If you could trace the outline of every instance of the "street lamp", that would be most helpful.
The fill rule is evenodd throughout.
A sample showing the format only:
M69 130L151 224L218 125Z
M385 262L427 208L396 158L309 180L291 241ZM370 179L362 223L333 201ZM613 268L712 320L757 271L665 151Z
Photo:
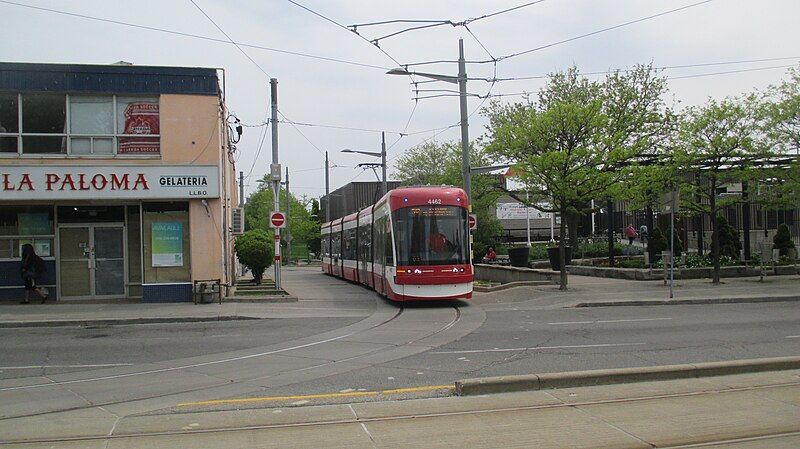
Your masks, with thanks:
M467 78L464 55L463 43L463 39L459 39L458 76L443 75L420 72L411 72L403 68L392 69L386 73L390 75L417 75L423 77L454 84L458 84L460 101L462 158L462 174L464 182L464 189L467 195L470 211L472 211L471 176L469 165L469 145L468 128L467 95L466 84Z
M362 154L375 157L381 157L382 177L382 192L384 195L388 192L387 185L387 172L386 153L385 134L386 133L382 132L381 152L363 151L359 150L345 149L340 152L347 153L355 153Z

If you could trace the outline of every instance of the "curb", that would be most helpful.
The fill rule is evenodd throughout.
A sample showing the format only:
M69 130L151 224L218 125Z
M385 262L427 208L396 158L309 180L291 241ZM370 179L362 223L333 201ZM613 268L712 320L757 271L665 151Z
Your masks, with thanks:
M533 390L554 389L601 385L707 377L768 371L800 369L800 357L778 357L770 358L754 359L645 367L565 372L478 378L455 381L455 393L460 396Z
M119 325L142 324L177 323L210 322L228 321L249 320L259 320L264 318L245 316L234 316L194 317L170 317L148 318L114 319L84 320L56 320L24 321L16 322L12 321L0 322L0 328L21 328L44 327L108 326Z
M473 291L481 293L486 293L500 291L518 287L527 286L554 285L549 281L514 281L494 286L473 286Z
M688 299L656 300L615 301L585 302L581 302L571 307L606 307L629 306L648 306L671 305L713 304L751 303L774 302L785 302L800 301L800 296L796 295L789 295L785 296L742 297L724 298Z
M289 303L298 302L298 297L290 295L277 294L275 295L247 295L228 297L223 298L225 303Z

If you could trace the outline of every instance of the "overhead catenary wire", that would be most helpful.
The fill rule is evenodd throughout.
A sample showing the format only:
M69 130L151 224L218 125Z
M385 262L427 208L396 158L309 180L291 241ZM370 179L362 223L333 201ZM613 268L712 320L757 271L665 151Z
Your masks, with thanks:
M779 65L733 70L713 72L674 76L665 77L668 80L675 80L697 78L722 75L744 73L788 68L796 66L793 64L788 64L784 65ZM523 91L524 92L519 92L496 94L489 95L491 98L529 95L532 93ZM617 73L614 71L604 71L602 72L588 72L582 75L595 75ZM536 79L544 79L549 76L542 76L540 77L536 77Z
M499 61L527 54L544 49L581 39L599 34L627 26L670 14L709 3L714 0L704 0L702 1L654 14L644 17L628 21L612 26L607 27L587 33L529 49L497 57L496 60ZM492 60L482 62L494 62Z
M678 65L656 66L652 69L659 70L666 70L692 68L726 65L747 64L751 63L766 62L788 60L800 60L800 56L790 56L788 57L778 57L754 59L729 61L710 62L685 64ZM530 76L520 76L490 79L492 78L482 79L488 82L493 81L500 82L517 81L539 79L545 79L551 75L534 75ZM598 75L629 72L634 69L616 69L609 70L585 72L581 72L582 75Z
M15 6L26 8L33 10L106 23L151 31L202 40L226 44L235 44L242 47L319 60L344 64L355 66L380 70L389 70L389 67L382 66L364 63L337 58L270 47L251 43L237 42L233 42L223 39L191 33L140 24L78 13L20 3L6 0L0 0L0 3Z

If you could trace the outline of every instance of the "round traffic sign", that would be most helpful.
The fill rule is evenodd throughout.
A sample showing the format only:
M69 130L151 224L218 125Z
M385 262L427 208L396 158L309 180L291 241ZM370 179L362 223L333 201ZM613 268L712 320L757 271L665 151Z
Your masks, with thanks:
M473 230L476 229L477 225L477 216L474 214L469 214L468 217L468 226L469 230Z
M272 212L272 213L270 217L270 221L271 227L275 228L279 228L283 227L286 221L285 216L282 212Z

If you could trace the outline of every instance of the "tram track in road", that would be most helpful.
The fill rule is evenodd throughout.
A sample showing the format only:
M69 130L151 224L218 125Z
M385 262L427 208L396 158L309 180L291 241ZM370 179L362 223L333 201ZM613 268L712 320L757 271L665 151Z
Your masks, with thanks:
M98 401L72 407L64 407L56 409L11 415L2 417L0 421L6 421L14 419L47 415L55 413L78 411L88 409L156 400L224 387L283 376L301 374L314 369L322 369L339 364L356 360L409 346L453 328L463 316L458 306L452 306L453 314L451 319L443 325L412 340L386 348L368 351L348 357L306 367L281 371L268 375L252 376L234 380L226 380L215 384L194 388L186 388L159 394L154 394L112 401ZM406 312L406 306L399 305L391 317L365 328L298 345L236 357L232 357L199 363L188 364L102 376L98 376L73 380L0 388L0 393L47 388L61 388L68 389L70 385L97 382L106 382L133 377L153 375L167 372L186 371L197 374L193 369L208 366L234 363L250 359L276 354L291 355L291 352L342 340L379 329L396 322ZM318 377L326 377L324 373ZM261 387L266 390L270 387Z
M731 388L713 388L699 391L643 395L629 398L616 398L544 404L469 407L465 409L439 412L399 413L380 416L311 420L300 422L287 422L204 428L143 431L113 434L115 433L61 437L0 440L0 446L19 444L47 444L74 443L96 441L185 436L187 437L212 434L230 434L238 432L251 432L284 429L323 428L333 426L356 424L384 423L465 416L521 412L543 410L571 409L603 405L625 405L649 401L699 397L762 391L766 390L789 387L800 387L800 382L781 383ZM720 438L710 441L698 441L660 447L676 449L713 446L718 444L753 441L767 441L771 439L798 436L800 431L777 432L773 431L748 437L732 438Z

